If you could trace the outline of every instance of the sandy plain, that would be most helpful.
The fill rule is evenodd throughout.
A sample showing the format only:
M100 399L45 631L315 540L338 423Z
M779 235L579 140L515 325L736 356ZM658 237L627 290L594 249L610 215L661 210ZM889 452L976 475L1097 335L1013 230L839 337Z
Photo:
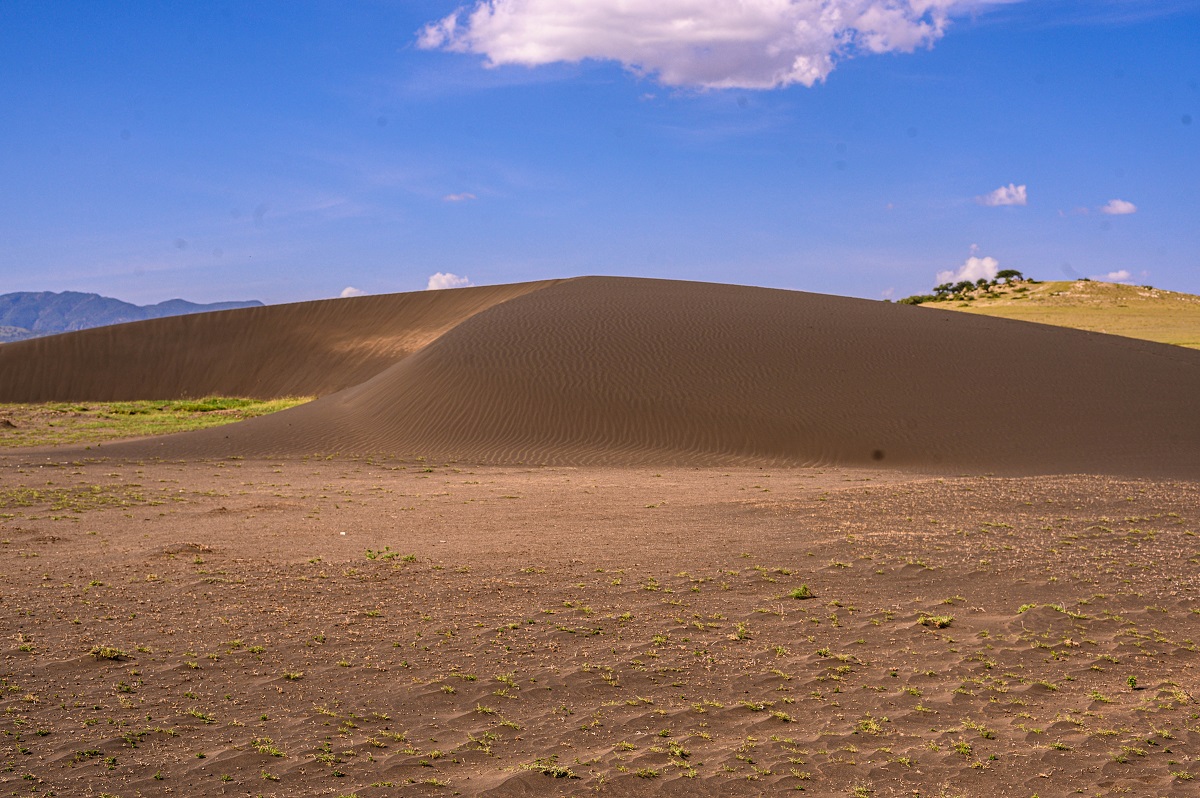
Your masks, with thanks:
M324 397L305 406L217 430L89 449L0 452L1 789L11 795L757 795L787 792L845 796L1192 796L1200 769L1197 414L1200 355L1185 350L1016 323L779 292L636 281L588 280L317 306L327 324L369 308L359 344L312 333L302 305L71 335L0 348L0 399L74 399L103 387L113 399L165 389L202 396L223 380ZM243 341L274 335L268 368L246 354ZM1072 379L1080 390L1051 402Z
M797 789L815 795L1191 795L1200 769L1196 484L1097 477L943 478L851 469L520 468L374 460L53 463L15 455L5 457L3 544L5 782L10 794L277 795L765 794ZM10 497L24 489L41 497L17 509ZM117 660L91 655L98 645L125 652Z

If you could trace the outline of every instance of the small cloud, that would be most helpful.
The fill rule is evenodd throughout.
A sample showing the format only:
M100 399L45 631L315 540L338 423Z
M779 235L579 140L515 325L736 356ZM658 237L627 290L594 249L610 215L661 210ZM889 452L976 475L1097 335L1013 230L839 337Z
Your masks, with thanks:
M366 292L360 289L350 286L348 286L342 290L339 296L343 298L362 296L366 295Z
M1137 207L1134 203L1119 199L1113 199L1100 208L1100 212L1107 215L1130 215L1137 212Z
M1117 283L1129 281L1132 275L1128 270L1118 270L1106 274L1091 277L1091 279L1100 281Z
M451 273L443 273L439 272L429 277L426 290L438 290L458 288L472 286L468 277L456 275Z
M999 271L999 263L995 258L970 256L958 270L950 270L938 272L936 278L938 284L966 281L974 282L980 279L993 280Z
M465 192L463 193L459 193L449 194L443 197L443 201L455 203L476 200L477 196L472 193Z
M1007 186L1002 186L987 194L974 198L979 204L990 207L1009 206L1027 206L1027 186L1023 184L1019 186L1011 183Z

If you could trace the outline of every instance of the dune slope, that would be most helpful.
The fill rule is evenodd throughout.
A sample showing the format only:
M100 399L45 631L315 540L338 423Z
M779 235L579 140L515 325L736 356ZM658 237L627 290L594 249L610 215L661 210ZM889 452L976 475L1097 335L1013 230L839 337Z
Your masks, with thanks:
M377 452L485 462L714 464L744 462L785 464L872 463L925 470L1012 473L1093 472L1195 476L1200 440L1200 352L1098 334L852 299L746 287L621 278L578 278L515 297L472 316L424 347L356 386L301 407L238 425L165 440L128 445L137 454L190 455Z
M0 402L95 401L188 398L215 394L266 399L288 396L326 395L367 380L477 312L556 282L544 282L327 300L198 314L114 325L0 346Z

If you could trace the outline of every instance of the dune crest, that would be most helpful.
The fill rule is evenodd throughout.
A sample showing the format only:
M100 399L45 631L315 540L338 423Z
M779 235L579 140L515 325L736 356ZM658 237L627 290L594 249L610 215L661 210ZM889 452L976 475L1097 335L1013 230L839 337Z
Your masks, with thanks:
M542 282L325 300L197 314L114 325L0 346L0 402L85 401L188 398L216 395L269 399L287 396L323 396L363 382L481 310L557 282Z

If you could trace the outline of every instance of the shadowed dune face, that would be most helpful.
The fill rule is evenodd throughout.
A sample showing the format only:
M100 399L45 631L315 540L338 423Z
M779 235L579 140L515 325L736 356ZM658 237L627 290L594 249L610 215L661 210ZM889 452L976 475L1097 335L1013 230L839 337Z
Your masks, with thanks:
M300 408L226 428L116 450L167 455L327 453L389 453L501 463L647 463L709 465L739 462L783 464L869 463L935 471L1168 473L1195 476L1200 439L1200 353L1113 337L854 299L732 286L618 278L579 278L496 303L360 384Z
M182 398L221 395L267 399L289 396L326 395L366 381L474 314L494 305L555 283L547 282L317 301L183 316L99 328L0 346L0 402L99 401Z

